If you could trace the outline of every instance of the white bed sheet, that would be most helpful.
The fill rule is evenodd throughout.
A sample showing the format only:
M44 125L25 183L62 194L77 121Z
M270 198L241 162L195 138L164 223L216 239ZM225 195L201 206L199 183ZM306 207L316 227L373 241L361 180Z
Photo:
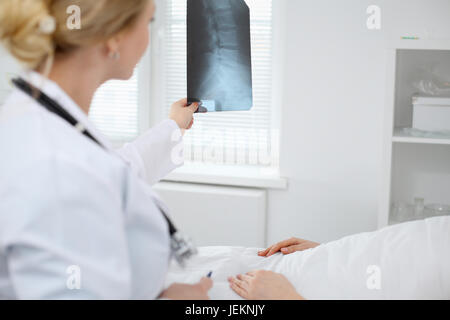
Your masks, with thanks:
M293 283L299 293L308 299L450 299L450 217L437 217L429 219L410 222L388 227L375 232L364 233L346 237L320 246L316 248L284 256L280 253L268 258L258 257L256 248L228 247L203 247L199 249L199 254L190 260L185 270L172 263L166 281L167 286L174 282L194 283L209 272L213 271L214 286L209 293L211 299L241 299L229 287L226 277L254 270L261 269L282 273ZM376 266L380 272L380 289L370 289L366 283L376 275L367 269L371 266Z

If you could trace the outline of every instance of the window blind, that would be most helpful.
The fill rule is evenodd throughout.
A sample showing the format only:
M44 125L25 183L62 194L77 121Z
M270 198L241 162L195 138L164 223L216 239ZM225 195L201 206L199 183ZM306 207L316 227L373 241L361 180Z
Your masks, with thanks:
M137 137L139 133L139 99L138 68L136 68L131 79L126 81L112 80L102 85L95 95L92 103L89 116L99 130L104 134L112 141L116 143L120 143L127 142Z
M250 111L240 112L225 112L202 114L195 115L195 126L185 134L185 155L186 161L222 164L256 165L262 166L273 165L276 157L274 145L276 137L272 129L271 109L272 103L271 97L272 89L272 0L245 0L250 8L251 20L252 69L254 104ZM186 0L168 0L165 20L163 45L164 55L165 113L165 117L172 103L187 95L186 82L187 70L186 61Z

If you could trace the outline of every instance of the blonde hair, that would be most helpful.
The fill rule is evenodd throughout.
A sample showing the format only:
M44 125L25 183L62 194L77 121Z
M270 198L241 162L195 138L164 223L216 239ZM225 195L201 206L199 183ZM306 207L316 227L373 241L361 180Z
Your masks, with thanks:
M144 9L150 0L0 0L0 39L11 54L20 62L30 69L50 69L55 53L60 52L68 53L79 48L104 41L132 26ZM68 14L66 9L73 5L77 5L81 10L81 29L68 29L67 24ZM54 17L57 26L53 33L47 34L40 29L40 22L48 16Z

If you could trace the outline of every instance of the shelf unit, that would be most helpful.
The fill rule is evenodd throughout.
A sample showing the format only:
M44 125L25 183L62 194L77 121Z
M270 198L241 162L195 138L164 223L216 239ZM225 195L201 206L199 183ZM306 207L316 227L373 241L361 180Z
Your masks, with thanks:
M394 133L392 137L392 142L395 143L404 143L421 144L444 145L450 145L450 137L448 138L432 138L418 137L408 134L403 131L403 128L395 128Z
M413 84L420 79L422 72L430 68L439 68L450 79L450 41L405 40L394 42L387 51L388 55L387 90L385 108L385 134L383 138L383 166L381 192L378 219L378 228L389 225L391 220L391 209L393 203L404 202L412 203L415 197L424 198L426 203L433 203L450 204L450 138L431 138L417 137L404 132L403 128L412 126L412 97L416 91Z

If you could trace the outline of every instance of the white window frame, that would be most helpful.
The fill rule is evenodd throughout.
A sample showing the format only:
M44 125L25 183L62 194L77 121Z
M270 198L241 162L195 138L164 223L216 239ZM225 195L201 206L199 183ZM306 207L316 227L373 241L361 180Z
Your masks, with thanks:
M152 84L152 69L151 62L152 60L151 45L147 50L140 63L138 70L138 104L138 113L140 116L138 120L138 130L139 134L143 134L146 131L153 126L152 121L151 111L153 105L151 99L152 94L151 90Z

